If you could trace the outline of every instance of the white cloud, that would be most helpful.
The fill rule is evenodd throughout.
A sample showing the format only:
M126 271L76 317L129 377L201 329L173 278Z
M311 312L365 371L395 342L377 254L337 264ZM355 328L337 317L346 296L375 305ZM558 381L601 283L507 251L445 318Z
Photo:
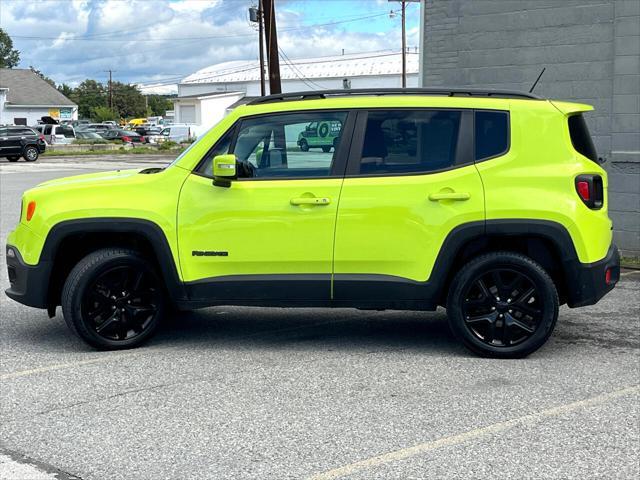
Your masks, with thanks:
M15 0L0 0L0 26L13 37L15 46L21 51L21 67L32 65L60 83L65 82L74 85L87 78L106 80L105 70L113 68L117 80L140 83L165 83L213 64L234 60L252 60L257 58L257 33L248 22L247 9L251 0L49 0L42 2ZM290 58L311 57L321 55L339 54L343 48L349 53L400 47L399 27L383 34L362 32L363 22L311 28L299 28L306 23L325 23L350 17L364 16L386 9L387 2L373 8L368 5L341 10L324 10L314 19L295 10L297 3L278 1L278 25L280 46ZM409 29L409 45L417 43L418 29ZM21 37L47 37L35 40Z

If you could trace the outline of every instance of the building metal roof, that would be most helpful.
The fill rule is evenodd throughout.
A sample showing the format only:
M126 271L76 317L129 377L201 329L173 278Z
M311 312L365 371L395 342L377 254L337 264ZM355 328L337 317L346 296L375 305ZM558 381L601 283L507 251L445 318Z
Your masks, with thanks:
M0 71L0 88L4 89L8 89L6 101L7 106L15 105L28 106L50 106L54 107L67 106L73 107L77 105L70 100L56 89L29 69L10 69L2 68Z
M280 71L281 79L299 79L344 78L360 76L385 75L397 75L402 73L402 53L395 51L373 52L301 59L292 60L282 59L280 63ZM260 80L259 61L231 61L213 65L200 70L183 79L181 84L208 83L222 83L256 81ZM419 54L414 51L407 53L407 74L417 74L419 69Z

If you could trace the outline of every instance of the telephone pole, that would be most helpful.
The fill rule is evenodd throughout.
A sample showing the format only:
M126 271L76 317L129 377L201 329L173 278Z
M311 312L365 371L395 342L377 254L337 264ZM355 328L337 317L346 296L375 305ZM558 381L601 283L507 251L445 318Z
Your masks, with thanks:
M401 2L401 12L402 34L402 88L406 88L406 29L406 3L411 2L416 3L421 0L387 0L390 2Z
M104 71L109 73L108 90L109 108L113 110L113 102L112 81L112 76L113 70L109 69L109 70Z
M264 42L263 9L262 0L259 0L258 7L251 7L249 10L250 21L254 23L258 23L259 39L259 52L260 76L261 96L265 96L265 86L264 63Z
M275 10L275 0L262 0L265 27L265 31L267 46L267 59L269 75L269 80L270 94L282 93L279 64L279 57L277 41L277 34Z

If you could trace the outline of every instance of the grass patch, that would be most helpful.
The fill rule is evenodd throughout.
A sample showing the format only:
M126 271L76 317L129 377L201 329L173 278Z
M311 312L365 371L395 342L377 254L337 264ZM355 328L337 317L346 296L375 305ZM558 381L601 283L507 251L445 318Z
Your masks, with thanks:
M114 155L138 155L142 154L149 155L166 155L170 153L178 155L183 151L183 148L169 149L162 149L146 147L137 147L126 149L122 147L115 150L101 150L103 149L75 151L47 150L42 156L54 157L59 156L92 156L101 155L105 156Z

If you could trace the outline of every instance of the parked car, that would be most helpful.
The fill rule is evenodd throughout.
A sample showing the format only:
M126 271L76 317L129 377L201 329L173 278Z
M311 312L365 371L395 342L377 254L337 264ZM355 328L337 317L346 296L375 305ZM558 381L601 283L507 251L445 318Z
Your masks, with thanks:
M144 143L145 139L144 137L135 132L121 129L115 129L101 132L101 134L104 139L114 141L112 140L120 141L124 143Z
M337 145L339 138L338 136L342 128L342 124L338 121L321 121L317 122L313 122L306 126L304 130L299 133L297 143L301 151L307 151L311 148L321 148L324 153L328 152Z
M51 124L40 124L31 128L33 128L43 134L45 140L49 145L58 144L71 144L75 138L75 130L71 125Z
M433 310L445 305L451 330L469 350L481 355L501 358L524 357L541 347L553 332L561 303L572 308L595 304L615 286L620 276L619 255L612 238L607 196L607 172L602 168L583 116L592 106L539 98L531 94L506 91L426 89L412 91L383 89L308 94L282 94L259 98L233 112L166 168L120 171L50 181L26 192L21 202L26 207L15 230L8 235L6 255L10 284L6 295L24 304L47 309L52 317L60 304L69 328L96 349L134 348L150 338L171 306L183 309L220 305L256 305L286 307L355 307L363 309ZM299 135L310 123L336 121L342 125L334 152L301 151L295 146Z
M170 140L178 143L192 140L198 137L196 133L197 127L193 125L174 124L165 128L160 132L164 140Z
M32 162L37 160L40 154L45 152L46 147L46 143L42 134L31 128L22 126L0 126L0 157L4 157L13 162L17 162L21 156L27 161Z
M83 130L87 130L97 132L99 133L117 128L112 125L108 124L96 123L93 123L89 124L83 125Z
M104 141L104 139L101 135L96 132L87 130L78 130L74 133L76 133L76 139L85 140L89 140Z
M116 121L103 121L102 124L107 125L109 125L113 127L116 127L117 125Z

